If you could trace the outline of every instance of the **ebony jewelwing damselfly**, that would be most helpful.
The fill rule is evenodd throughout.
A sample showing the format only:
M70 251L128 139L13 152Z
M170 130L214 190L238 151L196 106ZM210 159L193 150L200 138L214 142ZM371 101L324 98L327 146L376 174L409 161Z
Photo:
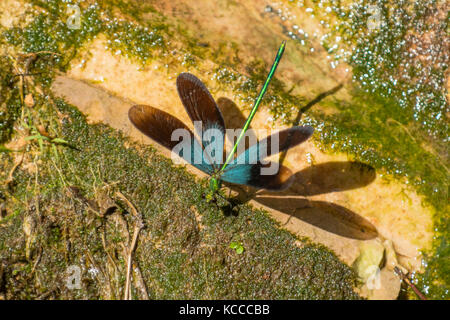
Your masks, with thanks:
M313 134L313 128L309 126L297 126L283 130L260 141L237 156L235 154L238 146L248 129L253 119L284 52L286 43L282 42L266 80L244 125L232 149L224 161L216 161L204 150L207 146L222 157L224 148L225 124L221 113L214 99L204 84L194 75L187 73L181 73L177 78L176 85L181 100L190 118L195 123L201 121L201 143L195 138L193 134L184 123L167 113L147 105L136 105L129 109L129 120L143 133L172 151L180 144L172 139L172 133L179 128L189 133L189 146L190 152L184 152L177 153L185 160L210 176L210 193L207 198L211 200L219 191L222 181L243 185L272 190L281 190L286 188L292 183L292 172L284 166L279 165L276 171L271 174L262 174L262 169L269 167L274 164L263 159L273 154L287 150L307 140ZM219 132L218 139L212 139L208 133L211 128ZM278 143L278 148L274 151L271 143ZM261 149L265 149L264 155L261 157ZM251 158L256 160L251 163L247 160Z

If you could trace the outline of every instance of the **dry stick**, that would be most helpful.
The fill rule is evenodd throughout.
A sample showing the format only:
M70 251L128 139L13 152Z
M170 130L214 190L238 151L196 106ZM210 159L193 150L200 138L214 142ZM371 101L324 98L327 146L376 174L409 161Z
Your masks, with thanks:
M126 279L126 284L125 291L124 300L131 300L130 287L130 283L132 264L132 260L137 243L137 241L139 234L143 227L142 223L135 226L133 236L132 242L131 246L128 251L127 274Z
M136 285L138 289L140 289L142 295L145 300L149 300L149 298L144 280L138 264L136 260L133 263L133 269L136 276L135 280L139 283ZM130 243L130 235L129 235L127 223L125 219L122 215L117 215L117 216L125 231L127 240L128 241L125 242ZM122 244L125 259L127 259L128 251L128 247Z
M54 287L45 293L44 293L36 298L36 300L43 300L47 298L56 291L57 291L57 287L55 285Z
M142 230L144 226L143 222L142 217L138 212L132 203L118 190L116 193L117 196L127 203L127 204L131 209L134 215L137 220L137 223L134 228L133 236L131 245L128 250L127 272L126 279L125 289L124 300L131 300L130 287L131 271L133 263L133 257L137 244L140 231ZM148 294L145 295L148 297Z
M427 300L427 299L417 288L403 272L397 266L396 268L395 266L394 271L400 276L401 280L405 281L412 289L421 300Z
M97 264L88 247L84 242L83 245L88 259L95 269L99 271L103 277L100 281L102 280L104 281L109 280L109 275L108 275L106 271L105 271L98 265ZM109 281L108 282L109 288L109 292L112 292L111 282ZM100 277L95 276L98 278Z
M21 59L20 57L16 59L14 59L10 56L8 55L10 59L15 60L14 65L14 67L18 73L14 76L19 76L20 78L20 91L21 103L22 107L24 106L25 90L25 77L27 76L31 76L39 74L40 73L29 73L29 71L31 64L35 62L39 57L40 54L50 54L56 56L61 56L61 54L49 51L41 51L37 52L34 52L22 55L22 59L24 59L25 59L25 69L23 73L20 73L20 71L17 65L18 63L18 59ZM31 83L34 84L34 82Z
M118 278L118 268L114 260L108 250L106 242L106 234L105 236L106 230L106 223L104 220L103 225L103 231L101 234L102 244L105 251L110 262L114 269L115 282L114 287L116 287L115 284L119 283ZM112 289L111 281L110 279L110 289L111 287ZM111 289L111 293L115 292Z
M13 175L16 169L20 166L23 161L24 157L24 153L22 153L22 155L19 161L17 161L11 170L6 181L6 184L11 184L9 183L13 182Z
M39 253L33 265L33 267L30 273L29 278L31 278L31 277L34 273L38 265L41 260L43 251L42 247L39 247Z
M151 298L149 298L145 282L144 283L143 277L138 264L136 260L133 264L134 268L134 272L135 272L137 276L135 280L135 286L140 290L142 295L143 295L144 300L148 300Z

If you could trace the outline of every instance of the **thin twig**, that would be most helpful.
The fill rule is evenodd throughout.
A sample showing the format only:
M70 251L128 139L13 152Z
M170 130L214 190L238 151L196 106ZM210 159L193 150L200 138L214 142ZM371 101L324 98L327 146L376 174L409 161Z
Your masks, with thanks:
M395 266L394 270L399 276L401 279L401 280L406 282L412 289L421 300L427 300L427 299L418 289L410 280L401 270L400 268L396 267Z
M149 297L147 292L147 288L141 272L137 261L133 261L133 270L136 277L135 282L139 283L135 286L140 289L142 295L144 300L149 300ZM117 217L122 225L123 226L126 240L126 243L130 243L130 233L129 235L127 223L125 219L122 215L117 215ZM122 244L122 248L123 254L125 260L128 260L128 250L127 245Z
M136 249L139 235L141 231L144 227L142 216L137 210L131 202L118 190L115 194L124 201L130 207L133 214L137 221L135 225L131 244L128 249L127 268L126 282L125 287L124 300L131 300L130 288L131 278L131 272L133 264L133 259L134 253ZM148 297L147 291L144 296Z
M106 242L106 223L107 222L103 221L103 230L101 233L101 238L103 247L111 264L113 268L115 284L114 282L114 290L111 288L113 288L113 284L111 282L111 278L109 278L109 285L111 289L111 293L115 295L115 290L118 286L115 285L119 283L118 278L119 275L118 268L113 258L108 250ZM120 294L116 295L119 296Z
M150 299L147 291L147 288L140 269L137 261L134 261L133 263L135 274L136 272L135 286L140 290L144 300L148 300Z
M135 249L136 249L138 237L140 232L143 228L143 225L138 223L139 224L134 227L133 237L131 245L128 250L127 272L126 281L124 300L131 300L130 288L130 284L131 272L133 262L132 262Z
M11 170L6 181L6 184L11 184L9 183L13 182L13 175L16 169L20 166L23 161L24 157L24 153L22 153L22 155L19 161L17 161Z
M43 251L42 247L39 247L39 252L37 257L33 265L33 267L30 273L29 277L31 278L31 277L34 273L38 265L41 260L42 255Z
M127 205L131 208L132 212L136 219L137 218L142 224L142 216L137 210L131 202L119 191L117 191L116 194L117 196L127 203Z

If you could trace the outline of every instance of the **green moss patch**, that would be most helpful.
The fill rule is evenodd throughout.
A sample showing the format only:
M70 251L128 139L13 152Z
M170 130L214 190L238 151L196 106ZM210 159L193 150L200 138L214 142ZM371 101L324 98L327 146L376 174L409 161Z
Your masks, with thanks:
M45 122L49 133L68 142L67 146L44 143L42 150L35 141L27 146L23 165L14 171L13 182L1 188L2 202L7 214L0 220L0 258L3 268L3 282L0 291L7 298L71 298L122 298L126 271L123 247L127 245L135 223L130 207L116 195L120 191L143 216L145 227L140 236L135 260L141 271L150 299L208 299L212 298L247 299L354 299L359 297L354 291L355 277L352 270L326 249L303 240L298 247L296 237L282 230L266 213L241 204L238 216L231 215L216 205L206 203L201 196L208 189L206 181L199 183L181 167L176 167L167 159L157 155L152 147L139 147L105 125L88 125L78 110L60 100L37 97L35 108L28 113L28 120ZM67 270L71 265L81 268L81 289L67 289ZM3 153L0 158L2 177L11 171L13 155ZM232 242L239 242L244 249L240 254L229 247ZM138 286L133 286L132 294L136 298L143 298Z

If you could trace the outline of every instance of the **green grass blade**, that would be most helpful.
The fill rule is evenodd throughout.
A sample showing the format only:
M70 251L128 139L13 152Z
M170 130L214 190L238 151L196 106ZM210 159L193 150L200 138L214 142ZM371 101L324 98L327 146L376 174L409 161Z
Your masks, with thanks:
M283 41L279 48L276 56L269 73L263 86L248 117L240 134L232 150L229 154L224 164L220 170L221 173L225 169L235 153L238 145L245 134L261 102L263 97L267 90L269 84L281 59L285 49L286 41Z

